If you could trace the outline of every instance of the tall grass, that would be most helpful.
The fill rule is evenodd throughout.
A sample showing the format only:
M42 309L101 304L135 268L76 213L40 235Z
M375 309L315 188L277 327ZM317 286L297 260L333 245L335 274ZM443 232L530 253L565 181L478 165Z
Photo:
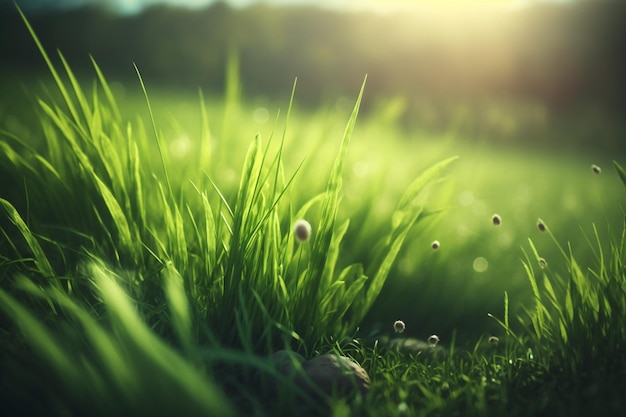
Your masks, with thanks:
M326 189L299 207L287 199L289 188L301 186L299 168L287 175L282 158L288 120L275 152L271 152L272 134L266 144L258 134L247 151L236 192L233 196L221 191L216 170L226 164L210 148L211 133L205 119L196 169L185 168L184 175L170 175L180 169L168 155L157 120L152 112L147 86L136 69L150 115L149 123L127 121L120 111L114 93L93 58L97 79L87 93L59 51L60 69L55 66L23 14L22 15L60 94L58 99L38 98L37 120L41 125L42 142L33 144L8 131L0 131L1 207L0 309L3 313L2 336L8 347L2 363L13 362L1 379L8 406L18 408L31 400L27 391L34 386L43 406L31 411L76 414L138 414L170 415L182 410L189 415L228 415L233 411L210 380L212 371L240 363L245 370L235 368L234 375L253 368L280 379L256 354L267 355L279 347L295 348L308 353L329 337L339 340L354 331L375 300L412 226L427 216L425 193L454 158L444 160L419 176L400 199L388 232L373 245L369 264L352 263L338 268L349 220L338 224L344 164L365 88L363 84L339 144L336 159L328 175ZM298 242L291 230L296 219L306 218L314 225L311 240ZM231 107L236 105L236 83L230 80L228 98ZM48 392L40 392L39 378L53 385ZM11 379L21 379L11 388Z
M182 412L192 415L233 415L233 410L204 371L183 357L148 328L138 313L135 305L120 286L114 274L95 262L85 268L97 290L97 296L106 308L107 324L89 307L59 288L38 286L25 277L18 277L16 284L22 294L21 302L0 288L1 309L19 327L21 337L3 335L3 342L16 349L21 346L28 354L10 350L4 352L2 387L3 409L11 415L27 414L32 415L170 415ZM181 332L181 339L187 337L188 317L176 310L181 301L171 303L172 312L178 320L175 327ZM170 299L184 300L184 293L174 285L167 285ZM24 301L25 296L30 296L30 303L39 303L42 308L36 314ZM47 304L53 323L39 314Z
M468 352L446 339L441 356L427 352L407 354L385 351L378 342L350 339L372 308L400 258L414 273L423 247L432 254L429 246L439 208L432 205L432 194L452 195L440 180L455 158L445 158L405 184L396 179L414 171L403 164L392 167L396 173L383 195L346 188L349 154L365 87L363 82L343 132L323 144L316 141L307 160L291 160L295 84L284 120L278 115L270 137L251 136L234 188L224 175L240 146L224 147L235 138L239 92L236 56L229 58L225 116L217 139L208 118L206 102L200 92L198 148L183 164L168 151L161 122L150 101L150 85L135 68L149 118L128 118L94 59L95 82L85 88L59 51L60 68L56 67L22 14L59 93L38 98L32 119L41 129L41 141L33 142L12 131L0 130L0 330L1 354L0 399L10 414L63 415L292 415L307 410L313 415L328 415L330 411L275 369L270 354L281 348L296 349L308 357L330 349L357 359L373 377L371 395L349 404L337 398L330 402L332 415L575 415L618 411L626 368L620 352L625 343L625 227L619 235L608 224L606 234L594 225L583 250L592 256L577 259L575 244L561 245L556 225L530 240L519 272L526 273L534 303L520 318L521 329L509 321L510 303L519 293L506 292L500 344L481 338ZM471 239L454 224L437 230L444 246L439 258L419 270L422 301L434 287L440 297L423 307L435 315L437 302L460 296L471 298L460 283L443 297L441 288L461 276L454 254L443 256L446 247L461 246L458 256L474 258L474 245L500 249L499 243L484 243L479 232ZM299 239L292 228L301 218L311 223L311 237ZM439 265L438 271L459 273L436 280L427 273ZM388 219L380 221L378 204L390 205ZM468 303L484 303L483 297L459 301L459 309ZM615 162L619 178L626 183L626 172ZM504 228L519 211L503 215ZM406 294L417 287L393 283Z
M626 273L624 262L626 258L626 217L620 232L609 228L609 241L603 241L600 237L597 226L593 223L590 236L583 234L589 250L593 255L594 261L592 265L584 266L579 263L572 254L572 244L568 242L567 249L562 246L550 228L546 226L545 232L558 248L566 265L565 272L552 267L553 260L548 261L541 256L532 240L529 240L530 254L525 252L524 266L535 296L535 309L528 312L529 324L534 331L534 335L550 353L571 367L570 371L574 372L582 366L589 367L607 367L616 360L620 360L615 349L619 349L626 337L623 325L626 312L626 295L625 291ZM575 347L567 352L556 348L565 346ZM616 163L619 172L622 168Z
M586 250L593 254L591 265L581 265L573 254L572 243L563 246L549 226L540 220L545 236L558 249L561 259L544 258L533 240L527 240L530 251L524 250L523 266L534 295L534 308L529 308L519 319L522 326L522 334L517 334L511 330L507 312L503 326L509 336L511 349L528 350L530 362L540 368L530 379L526 389L536 390L545 398L542 404L534 404L531 412L559 415L583 415L592 414L615 415L621 414L623 405L619 400L626 374L626 363L621 352L626 342L626 216L620 228L613 228L607 223L607 238L603 241L595 223L591 227L591 237L581 230ZM626 176L622 167L614 161L618 175L626 186Z

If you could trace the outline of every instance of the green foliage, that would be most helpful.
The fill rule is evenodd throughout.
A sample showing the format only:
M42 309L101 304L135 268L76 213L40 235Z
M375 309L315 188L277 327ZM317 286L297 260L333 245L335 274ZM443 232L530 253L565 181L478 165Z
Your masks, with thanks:
M12 413L27 413L31 415L123 415L173 415L183 410L193 415L233 415L233 411L204 372L196 368L149 329L119 284L120 278L95 262L85 266L86 273L93 277L93 285L106 311L106 326L95 310L87 307L61 289L49 287L43 289L24 277L19 277L16 283L22 298L27 297L31 302L48 304L54 312L54 321L46 323L15 297L0 289L1 308L19 328L21 336L11 342L15 347L17 342L26 346L30 355L28 361L38 364L37 368L26 366L22 361L27 359L11 351L17 362L3 361L3 408ZM41 377L46 378L36 402L27 403L29 386L39 387ZM168 284L168 293L179 298L172 306L187 308L185 296ZM187 326L182 320L176 320L174 325L182 334ZM25 367L31 373L23 374Z
M26 196L38 206L30 205L28 215L35 228L44 223L52 223L64 232L41 230L30 233L9 201L4 204L40 265L41 273L55 283L59 282L34 236L40 234L60 248L63 260L56 268L72 288L81 284L72 273L74 263L87 253L98 256L113 266L135 270L134 286L129 289L143 303L152 304L155 297L165 303L154 282L154 274L171 263L179 273L185 289L192 297L192 309L196 323L207 323L214 337L222 343L254 350L279 344L285 334L310 346L328 335L341 338L354 329L374 302L407 235L423 212L423 200L416 202L421 193L451 160L438 165L420 176L401 199L392 231L371 259L381 259L380 264L368 265L369 286L362 265L352 264L335 273L342 241L349 223L336 227L344 164L364 89L364 83L349 120L325 191L303 206L308 208L297 213L303 217L318 201L321 206L311 245L295 243L291 233L291 204L283 200L287 190L297 184L296 173L285 179L282 157L285 133L274 156L258 134L248 149L234 201L227 198L210 176L211 190L202 171L190 176L194 189L187 193L185 183L176 181L168 173L176 169L164 146L143 79L136 68L152 124L162 169L153 171L149 141L142 131L129 124L124 128L114 96L99 68L92 60L100 84L94 87L91 103L63 56L59 54L68 83L64 82L28 22L24 19L61 93L65 110L60 105L39 100L47 148L42 152L24 146L12 136L16 145L6 144L10 158L3 163L14 176L20 177L28 192L35 189L39 194ZM229 109L237 104L236 81L228 81L227 101ZM76 236L91 236L91 242L81 242L81 249L75 248L73 242ZM229 79L238 77L234 58L229 61ZM42 180L51 171L56 181L44 187ZM236 326L227 320L234 308ZM105 101L98 99L99 90L104 91ZM202 326L197 324L194 333L197 338ZM188 346L191 334L181 338ZM279 332L266 327L269 320Z
M502 342L494 346L480 339L472 349L456 348L454 338L442 355L404 354L383 349L377 341L353 341L345 347L390 282L413 298L426 295L409 293L394 266L400 260L422 274L435 264L417 250L434 228L438 204L451 196L440 176L457 158L447 158L426 169L414 167L414 154L384 166L398 175L364 180L369 188L365 193L352 178L355 165L347 148L372 150L352 139L365 88L364 81L339 143L327 139L333 132L323 132L304 161L296 157L286 128L292 129L293 89L281 137L256 135L248 145L237 182L225 175L239 150L239 86L236 55L232 55L228 67L229 81L220 140L214 141L205 100L201 92L197 151L181 162L172 155L142 76L136 67L152 130L149 134L141 118L134 122L125 119L113 90L92 58L97 80L87 93L60 52L62 72L57 71L28 22L24 19L51 73L59 95L38 99L35 118L43 136L34 143L12 132L0 129L0 206L0 335L2 346L0 389L4 406L18 415L24 405L39 414L99 415L152 414L227 415L239 412L248 415L291 415L305 407L314 415L327 415L329 410L277 372L269 356L278 348L296 349L311 356L331 349L353 357L364 365L372 377L372 395L350 404L334 397L330 404L334 415L353 413L365 415L523 415L527 393L536 399L528 413L545 411L544 400L551 395L537 392L539 384L553 381L548 372L574 379L596 365L595 376L615 365L623 370L617 347L624 345L624 233L606 245L595 226L590 250L597 266L584 270L574 258L574 248L562 249L549 227L547 233L566 262L565 274L553 268L554 261L533 238L523 264L535 303L524 320L524 332L518 332L509 321L509 292L505 292ZM471 240L454 225L437 229L445 248L478 246L482 239ZM302 242L294 236L293 225L300 218L312 224L312 236ZM456 254L440 256L439 275L454 270ZM434 280L439 297L423 307L432 312L441 299L444 281ZM297 123L299 144L309 139L307 125ZM460 286L447 292L447 297L469 297ZM551 265L537 273L534 258L539 265L543 255ZM416 177L408 186L396 178ZM500 249L498 243L483 244L482 248ZM590 381L601 387L602 381L593 376ZM389 205L388 211L378 209L380 202ZM484 303L484 297L466 303ZM623 169L614 163L623 180Z
M326 189L295 210L286 197L290 188L296 187L299 168L287 178L282 159L286 132L274 155L257 134L247 151L238 187L232 197L221 190L213 176L224 161L203 161L199 166L209 168L181 177L168 154L141 75L137 70L156 141L156 154L142 125L123 120L113 92L93 59L97 80L88 96L60 52L63 75L54 66L26 18L22 16L57 86L61 100L39 98L42 143L31 146L10 132L3 132L1 168L11 183L23 183L23 191L5 187L2 191L2 265L2 308L10 322L19 328L23 341L55 385L43 403L59 412L66 405L79 415L93 406L103 414L136 414L145 398L158 397L146 412L165 415L187 403L189 412L223 415L229 408L194 363L212 367L207 357L229 357L224 347L242 349L245 358L286 345L313 350L326 336L341 339L354 330L373 303L409 230L422 216L424 200L421 193L451 160L423 173L400 201L398 216L389 237L384 237L371 257L382 261L367 267L374 279L368 287L362 264L351 264L338 271L342 242L350 222L337 223L347 149L352 135L365 86L364 82L344 133ZM316 220L311 242L296 242L291 229L295 219L308 217ZM227 99L231 108L237 104L236 83L231 80ZM200 157L218 158L205 143ZM199 356L200 344L211 347L213 354ZM17 365L3 379L3 383L21 372ZM210 138L207 121L203 120L203 138ZM80 357L77 361L71 346L77 346ZM3 325L7 337L18 337ZM69 395L77 395L82 399L74 404ZM230 77L238 76L231 61ZM165 339L179 348L180 352L165 343ZM115 401L114 408L104 406Z
M530 316L535 333L551 358L556 358L560 365L574 373L592 367L608 369L616 358L617 353L615 349L626 341L626 333L620 323L624 321L626 308L626 276L623 262L626 254L625 238L626 224L624 224L621 233L617 236L612 235L608 244L602 242L597 227L593 225L593 240L588 239L589 249L595 256L595 264L583 270L570 251L562 251L567 268L564 275L547 267L541 270L542 281L538 281L533 267L535 263L527 255L524 264L535 293L536 310ZM530 244L535 258L540 259L536 249L531 240ZM569 347L566 355L563 351L565 346Z
M623 405L618 399L623 388L623 379L626 374L626 364L620 352L626 341L626 332L623 325L626 319L626 269L624 263L626 256L626 220L622 225L621 232L609 229L608 242L602 239L596 226L592 226L592 238L585 236L588 246L587 250L593 254L594 264L584 267L575 259L570 243L567 250L561 246L550 228L546 228L546 233L561 254L565 269L561 270L552 260L549 265L541 255L533 241L529 239L530 254L525 251L523 264L534 295L534 309L527 310L525 315L519 317L524 334L518 336L512 330L505 315L505 323L500 322L511 339L513 349L521 350L532 345L532 362L546 370L542 376L536 375L528 386L535 390L543 390L546 397L551 399L542 406L542 413L584 415L590 413L614 414L621 412ZM569 396L563 396L562 392L569 392Z

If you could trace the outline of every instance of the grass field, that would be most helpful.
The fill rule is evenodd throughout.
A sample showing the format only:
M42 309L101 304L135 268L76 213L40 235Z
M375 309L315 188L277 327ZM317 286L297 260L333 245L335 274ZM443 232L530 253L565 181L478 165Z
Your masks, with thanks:
M356 120L368 83L347 107L343 99L315 111L297 108L297 91L282 103L243 99L233 65L223 98L161 89L138 76L136 86L109 84L94 62L94 77L78 80L62 57L51 62L44 51L49 74L5 77L1 82L8 93L0 99L0 231L0 336L2 340L1 399L10 415L400 415L617 415L621 411L626 367L620 350L626 341L625 323L624 210L626 177L614 155L580 153L573 149L532 149L505 147L486 139L402 132L377 112ZM272 353L280 349L296 350L308 358L332 350L355 358L369 373L373 384L367 397L346 398L336 395L319 402L274 369ZM437 333L444 349L441 355L389 352L378 341L393 336L393 321L400 319L408 326L403 336L423 339ZM300 241L291 230L298 219L307 219L313 232Z

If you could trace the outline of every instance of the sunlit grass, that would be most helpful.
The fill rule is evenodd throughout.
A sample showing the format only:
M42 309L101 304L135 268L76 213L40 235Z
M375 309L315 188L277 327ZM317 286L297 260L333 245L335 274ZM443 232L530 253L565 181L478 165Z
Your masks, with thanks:
M485 144L469 147L450 135L438 138L408 137L380 118L357 119L366 83L348 110L330 106L311 113L297 110L297 88L283 111L241 102L234 57L225 98L159 96L138 70L137 92L119 101L120 88L110 85L94 61L95 82L86 88L60 54L58 68L40 46L57 92L40 93L31 113L20 115L29 129L1 127L0 296L2 356L1 398L11 414L102 415L253 415L492 415L583 414L599 409L612 413L619 407L625 367L618 350L624 345L624 232L614 228L623 223L623 169L614 176L607 160L570 157L561 160L535 151L515 154ZM332 350L354 358L371 374L372 388L365 398L329 398L330 410L276 371L270 354L281 348L297 350L309 357ZM425 340L431 336L433 352L406 353L390 350L384 341L390 337L418 337ZM537 229L537 218L545 219L546 231Z

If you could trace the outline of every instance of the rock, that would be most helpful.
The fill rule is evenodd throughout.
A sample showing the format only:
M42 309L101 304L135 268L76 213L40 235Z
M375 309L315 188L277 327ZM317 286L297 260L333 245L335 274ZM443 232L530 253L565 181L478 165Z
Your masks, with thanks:
M307 375L314 384L324 392L328 394L335 392L342 394L348 394L357 390L364 396L369 389L370 385L369 375L358 363L347 357L334 354L324 354L310 360L302 364Z
M361 395L365 395L369 389L370 385L369 375L360 365L350 358L334 354L324 354L307 361L300 355L291 351L282 350L275 353L273 357L276 370L286 376L295 376L294 382L311 395L315 396L321 392L329 395L336 393L343 395L349 395L358 391Z
M425 354L432 355L438 354L443 352L443 348L439 346L431 344L421 340L413 338L392 338L386 343L386 347L391 350L393 350L404 353L417 353L421 352Z

